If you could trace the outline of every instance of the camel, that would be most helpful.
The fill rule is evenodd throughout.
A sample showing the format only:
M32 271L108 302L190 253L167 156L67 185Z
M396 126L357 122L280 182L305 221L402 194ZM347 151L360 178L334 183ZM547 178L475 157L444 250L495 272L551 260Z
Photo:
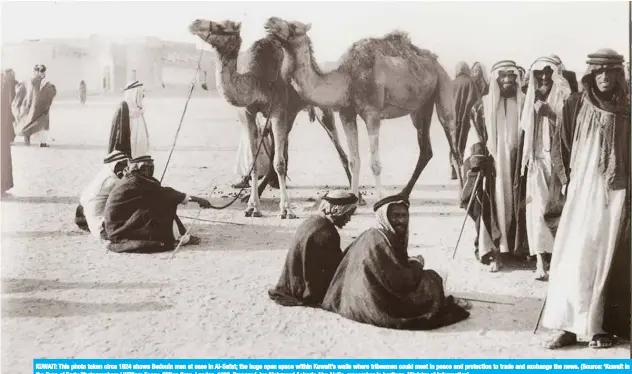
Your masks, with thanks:
M410 115L417 132L419 155L415 169L409 181L400 193L409 196L421 173L433 155L429 135L429 129L435 103L438 116L447 138L453 157L452 163L459 172L458 176L461 181L460 162L455 146L456 132L452 82L444 68L438 63L436 55L413 45L406 33L397 31L388 34L381 38L367 38L355 42L342 58L339 68L324 74L314 59L312 44L307 34L312 25L273 17L268 19L264 27L268 34L280 40L294 61L293 80L299 88L299 93L308 103L322 107L337 110L341 119L349 147L349 166L352 172L352 192L360 197L359 184L360 159L358 145L357 114L363 119L367 128L370 146L371 168L379 200L384 197L381 182L381 165L379 149L379 131L382 119L392 119Z
M286 181L288 150L288 138L295 119L299 112L308 107L307 103L301 98L291 84L288 70L293 64L279 41L270 36L255 41L246 53L247 69L243 73L237 71L237 62L242 42L240 32L242 23L228 20L219 22L198 19L190 24L189 31L213 47L218 54L219 62L216 66L216 82L218 91L228 103L238 108L240 121L247 128L254 159L259 145L260 139L256 122L257 113L262 113L270 122L274 143L273 162L274 170L269 170L261 184L262 188L258 188L257 167L255 161L251 175L251 193L247 198L246 217L261 217L259 197L275 171L277 175L281 192L279 218L284 219L297 217L291 210ZM340 143L332 110L324 109L321 123L327 132L337 150L351 184L351 176L348 166L348 159ZM309 108L311 122L316 117L313 108Z

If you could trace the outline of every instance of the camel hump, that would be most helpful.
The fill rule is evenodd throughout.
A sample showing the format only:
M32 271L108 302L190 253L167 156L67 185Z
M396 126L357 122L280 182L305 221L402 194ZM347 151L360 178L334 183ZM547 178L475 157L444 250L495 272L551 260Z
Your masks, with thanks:
M422 49L413 44L408 33L404 31L399 30L395 30L385 35L383 39L388 42L403 45L408 47L412 50L418 55L423 58L430 58L434 60L438 59L437 55L426 49Z

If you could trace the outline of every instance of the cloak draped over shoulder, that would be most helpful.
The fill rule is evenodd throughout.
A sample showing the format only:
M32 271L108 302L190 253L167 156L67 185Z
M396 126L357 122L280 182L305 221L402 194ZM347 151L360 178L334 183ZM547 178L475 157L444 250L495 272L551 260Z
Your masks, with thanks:
M130 121L128 104L124 101L122 101L113 118L112 123L108 151L109 153L118 150L131 157L131 138Z
M174 243L173 225L176 218L177 206L184 201L186 195L169 187L164 187L155 179L142 176L136 170L125 175L111 191L106 203L104 215L106 233L113 246L112 251L134 251L138 249L133 245L129 248L123 244L121 249L116 247L116 243L127 243L136 241L144 251L163 251L173 249Z
M445 298L441 277L433 270L424 270L420 262L408 258L407 249L401 245L397 251L391 244L395 242L381 229L371 228L359 236L346 250L323 301L323 309L330 311L357 322L371 324L379 327L415 330L429 330L456 323L469 317L469 312L454 304L452 297Z
M36 76L27 84L26 95L22 103L22 108L20 109L21 117L16 119L16 133L23 136L28 137L42 130L46 131L50 129L50 108L57 93L56 87L51 82L43 81L44 77Z
M322 215L313 215L305 220L298 228L294 237L293 242L287 255L282 273L276 287L268 291L269 297L280 305L289 306L320 306L335 272L343 256L340 246L340 236L333 223Z

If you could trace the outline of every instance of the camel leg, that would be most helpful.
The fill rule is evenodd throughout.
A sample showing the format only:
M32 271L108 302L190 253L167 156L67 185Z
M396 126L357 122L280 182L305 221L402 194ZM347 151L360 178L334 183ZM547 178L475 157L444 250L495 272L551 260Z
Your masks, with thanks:
M431 102L416 112L411 114L411 118L416 129L419 148L419 157L414 172L406 186L402 191L402 194L410 195L421 173L425 168L432 157L433 156L429 133L433 111L433 102Z
M351 108L342 108L339 112L339 114L347 140L349 151L349 167L352 173L351 184L351 192L358 196L358 205L366 205L366 203L359 192L359 178L361 161L359 153L358 131L357 126L357 113Z
M286 127L287 119L287 112L280 108L272 117L272 128L275 146L274 165L279 180L280 192L280 211L279 218L284 219L293 219L298 217L291 211L289 197L286 184L287 168L287 157L288 131Z
M334 111L327 109L323 110L322 124L335 147L340 159L348 179L349 186L351 189L352 177L349 166L349 161L347 156L341 144L338 132L335 126L335 122Z
M258 128L256 122L256 113L246 110L242 114L246 120L246 125L248 129L248 135L250 143L252 155L251 178L251 192L245 212L244 211L246 217L262 217L261 213L259 209L260 201L258 191L258 169L256 160L258 156L257 151L259 147L260 138Z
M375 111L370 111L372 112L364 113L361 115L366 124L368 133L369 140L370 156L371 168L374 179L375 187L377 195L377 199L380 200L385 197L381 181L381 162L379 148L379 133L381 121L379 112Z

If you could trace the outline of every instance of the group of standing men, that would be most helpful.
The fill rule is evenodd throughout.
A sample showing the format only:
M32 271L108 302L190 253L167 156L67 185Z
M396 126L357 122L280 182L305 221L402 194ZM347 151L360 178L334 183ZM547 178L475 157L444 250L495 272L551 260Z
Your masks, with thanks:
M630 339L630 246L629 235L630 203L629 82L625 73L623 56L610 49L601 49L587 56L588 67L578 86L574 73L567 71L556 55L538 58L526 73L512 60L498 61L491 69L489 79L469 71L466 64L459 63L454 87L458 134L457 142L465 178L461 194L461 205L475 222L477 234L474 245L477 258L494 272L500 270L504 255L521 253L536 257L536 279L550 282L542 322L544 326L556 330L545 346L552 349L575 344L578 336L588 336L592 348L607 348L613 346L618 336ZM545 261L550 256L549 280Z

